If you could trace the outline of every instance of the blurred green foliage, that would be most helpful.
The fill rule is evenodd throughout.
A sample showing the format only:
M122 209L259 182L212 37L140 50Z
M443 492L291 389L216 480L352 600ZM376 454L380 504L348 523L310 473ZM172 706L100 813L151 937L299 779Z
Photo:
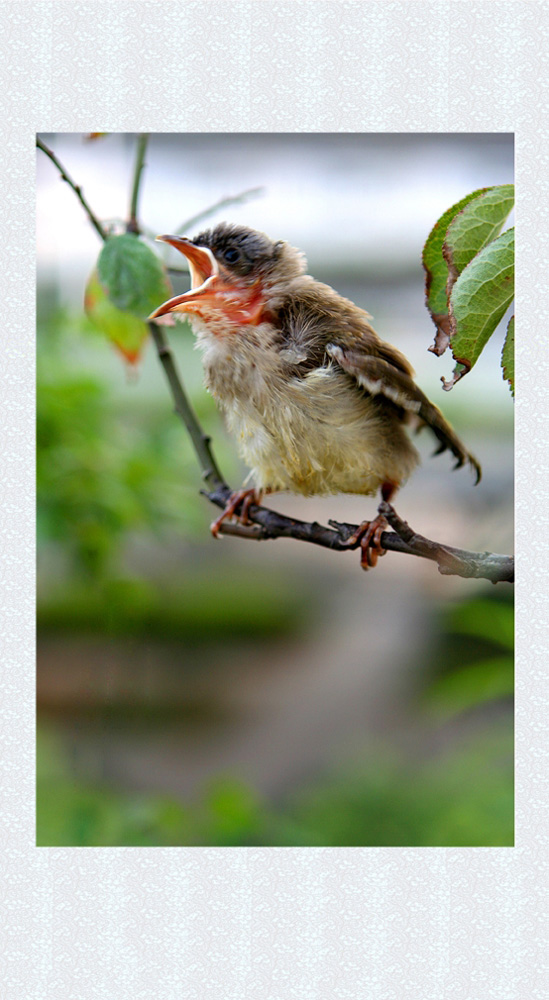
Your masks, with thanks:
M55 583L42 568L48 586L42 588L38 611L40 634L172 639L181 642L263 640L297 634L310 624L312 590L295 573L275 572L251 579L244 568L181 566L181 572L160 582L128 572L127 547L140 534L164 545L204 524L204 503L198 495L199 474L190 446L166 396L124 392L111 375L120 362L84 321L58 312L40 324L38 367L38 542L61 553L66 567ZM367 749L362 764L318 780L276 807L232 775L218 775L191 805L163 795L134 795L76 778L56 730L40 726L38 747L37 842L43 846L167 846L171 845L270 846L503 846L513 843L512 721L507 706L513 691L513 608L510 588L497 587L444 609L432 662L425 672L419 708L435 726L452 726L458 716L482 720L475 736L441 739L447 748L430 759L410 760L384 745ZM207 425L214 405L185 372L201 418ZM495 726L489 710L497 700L507 713L504 725ZM225 469L230 463L221 436L217 436ZM104 351L104 369L90 358ZM144 731L150 722L139 706Z
M317 780L275 808L233 775L219 775L206 786L199 802L187 805L167 796L124 794L74 778L60 739L52 729L40 729L38 747L37 843L43 846L195 846L509 846L513 844L513 740L511 703L513 688L513 609L511 591L500 588L483 591L479 597L449 605L441 612L438 639L424 674L421 701L423 716L435 727L433 745L445 747L426 756L425 751L403 754L384 744L365 749L363 762ZM170 636L166 622L173 613L174 635L187 640L206 635L214 640L225 635L260 638L272 628L278 636L304 622L304 609L291 611L284 586L270 604L266 620L254 623L254 594L237 591L224 607L232 580L215 575L220 601L208 601L200 583L158 620L159 635ZM130 617L135 613L147 631L155 633L153 602L144 595L140 601L130 586L127 596ZM116 634L125 615L113 617L113 629ZM257 579L255 599L264 600ZM73 610L68 612L68 621L78 620ZM456 718L467 723L455 728Z
M179 643L245 640L296 635L309 625L312 608L310 591L305 585L300 593L296 592L296 579L290 587L285 575L276 571L260 578L251 575L246 568L234 566L229 570L219 567L212 574L195 567L187 578L182 573L173 586L139 579L112 578L95 585L78 584L52 592L40 602L38 610L39 633L121 636L150 639L176 639Z
M340 776L299 797L287 817L286 836L291 838L290 843L307 846L511 846L513 842L513 825L512 738L506 725L467 739L457 747L436 755L432 761L415 762L396 758L394 751L382 746L370 753L367 769Z
M424 700L436 717L443 719L496 700L512 698L514 690L514 610L512 589L501 585L496 589L485 591L483 595L448 607L442 611L438 645L433 661L433 676L427 687Z
M256 580L243 568L216 564L215 575L199 564L183 561L155 578L147 554L154 544L157 558L173 549L174 536L183 540L207 529L208 505L200 495L200 471L184 428L175 416L169 398L123 382L121 360L84 319L54 309L38 324L37 461L39 576L38 626L40 634L97 634L197 641L294 634L308 617L311 592L295 575L290 585L285 574L274 570ZM190 379L192 399L207 429L211 418L219 420L213 403L199 383ZM140 571L128 559L128 550L139 538L146 545ZM50 575L51 551L62 557L61 570ZM222 436L217 436L224 462L229 466ZM97 356L103 358L107 369L98 368ZM186 331L180 326L179 347Z
M37 815L37 846L506 846L513 846L512 738L509 725L491 727L480 736L470 737L430 761L403 760L381 744L365 754L366 764L350 773L334 774L296 794L275 809L245 784L230 776L219 776L209 785L198 803L185 805L168 796L119 795L111 789L77 783L71 779L59 745L46 730L40 734Z
M383 743L366 748L362 763L311 781L276 807L232 774L219 774L206 785L198 802L184 803L165 795L133 795L74 778L62 743L52 728L40 728L38 746L37 844L46 846L513 846L513 741L511 703L513 684L513 607L509 590L486 590L479 597L447 606L441 613L438 642L424 676L423 712L435 727L431 737L435 751L399 752ZM191 618L208 606L199 589L191 600ZM470 719L465 727L451 728L457 717ZM244 637L250 625L236 616L242 627ZM230 617L240 605L237 599ZM286 608L277 628L283 624ZM209 633L215 639L215 625Z
M113 371L119 374L121 361L84 320L57 311L39 324L37 371L37 449L38 543L52 542L67 558L70 572L89 579L101 579L120 572L124 544L132 533L145 531L160 537L176 526L183 534L202 522L198 492L199 472L194 468L194 482L189 470L193 457L182 428L174 416L168 400L153 404L128 398L129 391L114 390L113 379L86 362L86 350L102 351Z

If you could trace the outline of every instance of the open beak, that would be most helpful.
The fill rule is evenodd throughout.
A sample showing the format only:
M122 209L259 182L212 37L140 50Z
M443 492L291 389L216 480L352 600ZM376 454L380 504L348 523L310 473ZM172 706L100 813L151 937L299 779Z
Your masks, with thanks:
M191 275L191 288L188 292L169 299L152 312L148 319L152 320L172 312L179 312L192 311L193 305L197 300L216 295L213 288L219 276L219 268L216 260L209 248L195 245L192 241L182 237L173 235L156 236L157 241L166 242L182 253L187 259Z
M181 252L187 259L191 275L191 289L187 292L169 299L152 312L148 319L153 320L171 313L197 313L203 316L211 315L212 308L217 315L222 315L228 323L230 329L241 326L258 324L261 320L265 303L261 284L258 280L250 284L241 282L225 270L221 274L218 263L210 249L204 246L198 246L183 236L157 236L158 241L166 242Z

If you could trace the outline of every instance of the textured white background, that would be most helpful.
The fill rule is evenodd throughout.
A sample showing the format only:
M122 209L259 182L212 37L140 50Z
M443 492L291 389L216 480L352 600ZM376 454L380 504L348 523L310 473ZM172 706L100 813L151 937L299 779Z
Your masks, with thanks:
M543 681L546 672L549 508L547 488L548 272L548 5L541 2L338 2L246 2L3 2L0 73L4 107L1 142L3 230L0 252L3 311L0 512L2 782L0 1000L476 1000L546 1000L549 990L544 953L543 895L547 864L547 798L541 771L546 740ZM517 845L514 849L36 849L34 845L34 601L33 596L34 442L34 131L140 130L173 131L515 131L517 136L520 314L518 341L517 458L517 519L519 528L517 770L518 790Z

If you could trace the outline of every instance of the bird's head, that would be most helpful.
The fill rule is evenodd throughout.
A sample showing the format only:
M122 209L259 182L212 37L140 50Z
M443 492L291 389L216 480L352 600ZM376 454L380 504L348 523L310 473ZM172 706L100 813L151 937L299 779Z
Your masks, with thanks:
M172 313L196 314L206 321L221 321L232 326L256 325L275 308L293 280L304 272L307 263L302 254L285 242L272 240L264 234L245 227L221 223L212 230L207 230L191 240L180 236L158 236L158 240L170 244L186 257L191 272L191 290L166 301L151 314L150 320Z

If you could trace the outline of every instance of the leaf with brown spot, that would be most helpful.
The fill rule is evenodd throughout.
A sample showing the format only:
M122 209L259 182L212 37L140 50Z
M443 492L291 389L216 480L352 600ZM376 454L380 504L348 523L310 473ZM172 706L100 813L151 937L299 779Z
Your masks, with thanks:
M130 313L118 309L109 299L99 281L97 270L93 270L85 290L84 306L86 314L95 327L101 331L122 354L130 364L135 365L140 357L149 332L148 324Z
M453 286L449 306L452 329L451 340L452 353L457 363L452 380L442 380L444 389L449 390L473 367L488 340L505 314L514 297L514 229L510 229L484 247L464 269Z
M436 354L441 355L449 344L448 303L446 291L448 277L448 266L443 256L442 249L449 225L458 213L471 201L480 195L493 189L487 188L474 191L448 209L435 224L426 241L423 249L422 260L426 275L426 304L437 330L434 344L428 349Z

